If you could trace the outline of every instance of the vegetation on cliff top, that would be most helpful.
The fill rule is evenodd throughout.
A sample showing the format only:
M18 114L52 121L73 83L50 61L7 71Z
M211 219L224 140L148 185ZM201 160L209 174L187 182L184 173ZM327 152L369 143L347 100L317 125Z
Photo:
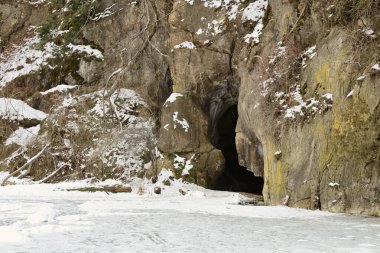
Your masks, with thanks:
M40 27L39 32L41 39L41 46L49 42L53 42L58 45L63 45L65 46L71 43L78 42L78 40L83 39L81 35L81 29L91 20L91 16L95 14L95 10L98 0L74 0L70 1L60 0L49 0L48 5L52 13L51 14L46 22Z

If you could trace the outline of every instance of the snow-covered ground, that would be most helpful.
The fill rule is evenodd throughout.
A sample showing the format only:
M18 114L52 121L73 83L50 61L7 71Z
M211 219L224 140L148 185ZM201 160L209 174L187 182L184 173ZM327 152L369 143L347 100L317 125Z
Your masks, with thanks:
M243 197L236 193L208 191L194 188L185 196L172 193L158 196L148 192L141 196L133 193L109 194L102 192L93 193L66 191L65 189L79 186L74 183L63 183L54 185L20 185L0 187L0 253L35 252L77 252L240 252L380 252L380 219L371 217L359 217L315 211L311 211L281 207L240 206L236 203Z

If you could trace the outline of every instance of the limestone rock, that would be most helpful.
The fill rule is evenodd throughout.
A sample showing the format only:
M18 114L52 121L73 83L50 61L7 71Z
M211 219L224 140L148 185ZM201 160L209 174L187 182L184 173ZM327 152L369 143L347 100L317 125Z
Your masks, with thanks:
M179 189L179 193L184 196L188 193L187 192L181 189Z
M55 157L45 157L32 166L31 175L37 180L44 178L58 162L65 166L52 181L93 177L100 179L112 178L145 177L156 180L159 172L164 169L172 171L175 178L214 188L229 162L218 148L218 125L224 112L233 105L238 107L238 120L235 132L229 133L235 140L239 164L264 179L263 197L266 204L284 204L288 206L360 214L380 215L380 104L379 73L372 68L378 64L378 35L364 33L366 27L379 32L379 15L352 21L353 17L339 17L337 10L330 11L323 1L268 1L269 7L258 10L263 15L260 20L243 18L248 6L260 1L201 1L165 0L149 1L100 0L96 7L94 16L89 17L75 42L93 46L104 56L100 62L79 55L58 63L61 68L55 68L48 64L13 80L0 89L7 97L20 99L50 115L41 124L41 133L26 154L32 154L45 142L51 142ZM0 2L0 46L6 51L31 36L30 25L37 26L52 12L47 4L32 6L26 1L5 1ZM79 85L77 90L67 94L40 95L44 91L64 81ZM3 143L18 127L7 122L1 130ZM0 144L3 151L0 159L7 159L17 150L16 146ZM374 10L361 12L361 16L379 12ZM23 159L15 161L11 169L22 163ZM123 90L124 97L112 95ZM59 36L52 42L61 43ZM40 122L25 122L29 126ZM248 38L260 35L255 41ZM6 57L0 59L0 63L7 61Z
M191 96L179 94L177 96L173 93L173 101L169 98L164 105L161 118L161 123L159 147L163 152L170 153L179 153L190 152L196 150L198 150L202 152L211 150L213 148L207 139L208 129L208 124L206 115L200 110L199 105L196 104Z
M161 187L156 186L154 189L154 193L157 194L161 194Z
M96 61L91 61L89 62L83 59L80 62L79 66L79 70L77 72L84 80L84 82L88 83L92 83L98 81L101 77L101 63L100 63Z

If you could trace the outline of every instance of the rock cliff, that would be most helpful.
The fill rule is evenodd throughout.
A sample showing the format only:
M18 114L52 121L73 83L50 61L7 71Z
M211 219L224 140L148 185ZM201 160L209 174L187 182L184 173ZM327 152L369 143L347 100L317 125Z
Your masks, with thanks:
M358 1L328 0L324 1L294 0L90 0L84 1L34 0L14 1L0 0L0 85L1 89L0 112L1 170L15 171L37 154L45 151L18 176L30 176L37 181L49 182L85 178L130 180L134 177L152 178L154 182L162 170L170 170L175 177L213 189L261 192L267 204L380 216L380 33L380 1Z

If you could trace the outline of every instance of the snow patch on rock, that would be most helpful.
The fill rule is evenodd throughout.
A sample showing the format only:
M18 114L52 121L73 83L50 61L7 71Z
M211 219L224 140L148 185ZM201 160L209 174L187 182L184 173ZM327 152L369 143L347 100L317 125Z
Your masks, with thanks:
M268 5L268 1L266 0L258 0L254 2L249 4L243 12L242 18L243 22L248 21L257 23L256 24L254 30L249 34L245 35L244 40L245 38L245 42L249 43L253 41L255 43L259 43L259 39L261 34L264 27L263 21Z
M20 127L14 132L13 132L11 136L6 140L4 144L6 145L15 144L25 147L26 146L30 143L36 138L38 134L40 129L40 125L38 125L33 127L27 128Z
M67 47L68 48L73 52L80 53L84 54L88 56L92 56L98 59L104 60L103 59L104 57L101 51L97 49L95 49L88 45L74 45L70 43Z
M42 66L47 65L47 60L53 57L53 52L56 47L53 43L47 43L45 46L43 51L35 49L36 45L40 42L38 35L35 35L34 37L26 39L21 45L15 45L10 52L6 52L0 55L0 87L5 86L6 84L19 77L27 75L35 71L39 70Z
M174 112L173 115L174 129L175 129L177 124L178 124L183 128L185 132L188 132L189 130L189 126L190 128L189 124L185 118L184 117L181 121L178 117L178 112Z
M164 106L165 104L167 108L168 104L169 103L174 103L177 99L178 97L182 97L184 96L180 93L172 93L166 101L165 100Z
M186 2L191 5L195 4L194 3L194 0L183 0Z
M76 88L77 87L79 86L77 85L69 85L62 84L58 85L50 89L43 92L39 92L43 95L46 95L50 93L53 93L58 92L63 93Z
M35 119L40 121L46 118L48 116L43 112L35 109L31 107L24 102L20 100L8 98L0 98L0 118L1 118L12 121L21 121L25 119Z
M179 44L174 46L175 49L196 49L196 47L193 42L187 41L185 41Z

